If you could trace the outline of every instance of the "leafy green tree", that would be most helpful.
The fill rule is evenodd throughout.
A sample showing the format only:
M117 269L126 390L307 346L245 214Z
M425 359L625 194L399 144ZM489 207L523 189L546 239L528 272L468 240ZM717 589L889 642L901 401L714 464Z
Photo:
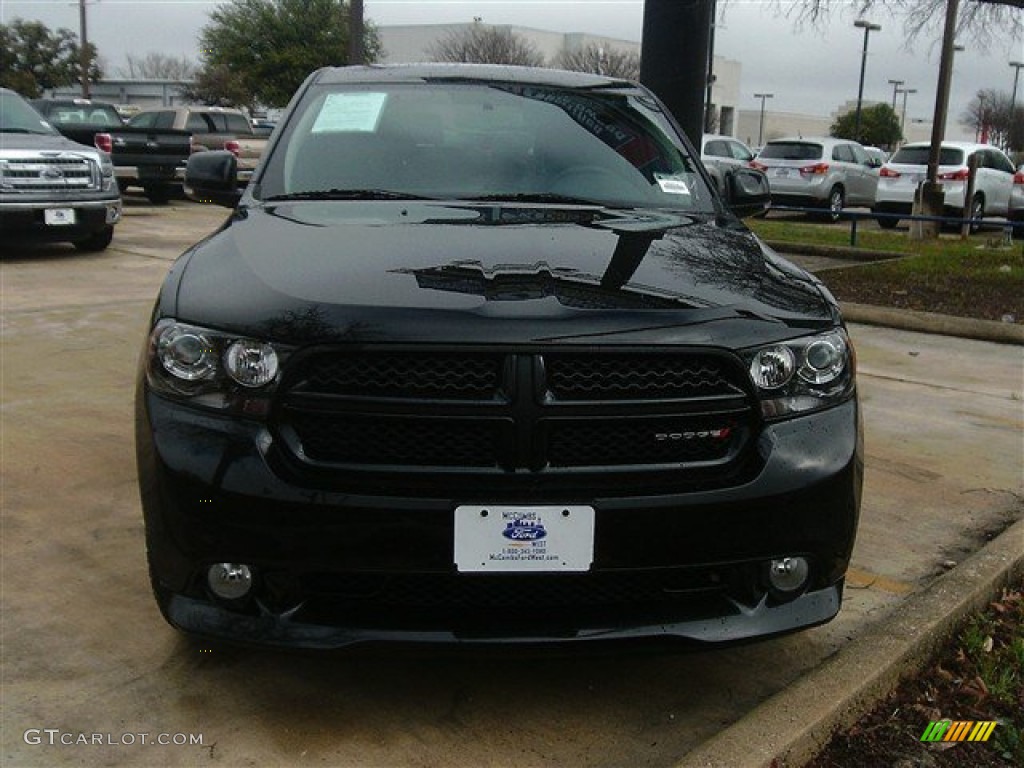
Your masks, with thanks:
M284 106L309 74L320 67L345 65L348 60L349 36L349 12L347 0L234 0L211 11L210 21L200 33L202 65L197 76L196 92L202 101L240 106ZM366 24L364 42L367 62L373 62L380 53L380 42L375 28Z
M29 98L39 97L46 90L78 82L80 70L80 48L77 35L66 28L60 28L54 32L41 22L15 19L8 25L0 24L0 85L10 88ZM88 44L89 78L94 81L103 76L98 63L95 46Z
M854 140L868 146L894 146L903 140L898 114L887 104L877 104L862 108L859 134L855 131L856 123L856 112L852 110L839 115L830 128L830 136Z

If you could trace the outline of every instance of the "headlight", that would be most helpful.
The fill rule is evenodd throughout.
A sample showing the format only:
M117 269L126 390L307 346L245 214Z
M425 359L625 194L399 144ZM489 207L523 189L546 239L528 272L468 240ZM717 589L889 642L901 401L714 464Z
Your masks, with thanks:
M837 329L828 333L789 341L746 351L750 377L760 396L763 414L767 419L822 409L847 399L854 392L854 360L851 346L844 330Z
M203 406L221 409L235 408L251 415L265 414L278 377L279 367L279 349L268 343L164 319L157 323L150 336L146 369L148 384L153 391L165 396Z

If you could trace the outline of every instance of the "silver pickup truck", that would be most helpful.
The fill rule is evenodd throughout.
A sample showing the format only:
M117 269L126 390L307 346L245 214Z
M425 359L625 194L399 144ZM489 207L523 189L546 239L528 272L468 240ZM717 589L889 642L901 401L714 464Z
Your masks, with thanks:
M82 251L99 251L107 247L111 241L115 224L120 220L122 205L112 163L107 153L72 141L59 133L40 114L15 92L0 87L0 239L6 244L24 240L70 242Z

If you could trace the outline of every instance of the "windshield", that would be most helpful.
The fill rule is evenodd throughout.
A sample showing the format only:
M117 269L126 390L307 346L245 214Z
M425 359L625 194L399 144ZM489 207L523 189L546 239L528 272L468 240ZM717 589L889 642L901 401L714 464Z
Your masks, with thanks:
M78 105L71 104L67 105L57 104L52 107L49 112L49 121L55 125L74 125L87 124L102 127L121 127L123 123L118 114L113 108L98 104Z
M758 159L814 160L822 158L823 145L818 144L799 142L771 142L766 145L761 152Z
M920 165L928 165L930 152L930 146L906 147L899 150L892 156L890 163L897 164ZM964 154L962 150L950 147L942 147L940 151L939 165L962 165L964 161Z
M711 197L686 150L664 130L667 123L654 104L639 93L551 88L532 85L445 83L331 85L314 87L303 99L266 166L257 196L264 199L366 190L435 199L478 199L592 203L624 207L654 207L693 211L712 211Z
M18 95L12 92L6 92L0 91L0 133L29 133L51 135L55 133L54 129L47 124L40 114Z

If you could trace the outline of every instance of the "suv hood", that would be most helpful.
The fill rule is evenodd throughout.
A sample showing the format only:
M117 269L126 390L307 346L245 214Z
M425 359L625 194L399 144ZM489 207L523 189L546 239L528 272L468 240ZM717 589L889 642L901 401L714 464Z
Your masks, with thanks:
M336 341L359 342L521 343L561 341L579 343L709 343L742 346L789 338L836 324L839 313L816 279L776 256L736 221L716 223L713 218L580 207L410 202L330 202L285 203L238 209L222 229L186 253L165 288L157 313L211 328L289 343Z
M93 148L70 140L61 135L32 134L16 133L1 133L0 138L0 150L64 151L96 155L99 151Z

